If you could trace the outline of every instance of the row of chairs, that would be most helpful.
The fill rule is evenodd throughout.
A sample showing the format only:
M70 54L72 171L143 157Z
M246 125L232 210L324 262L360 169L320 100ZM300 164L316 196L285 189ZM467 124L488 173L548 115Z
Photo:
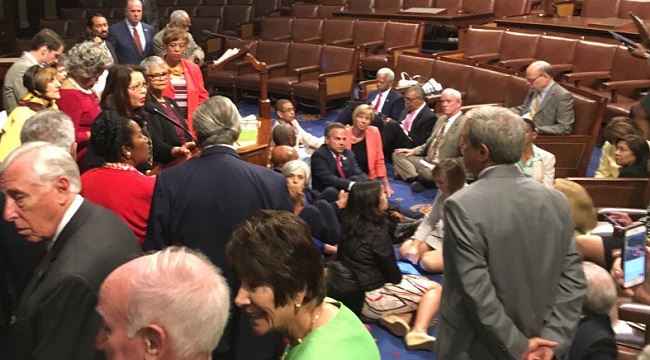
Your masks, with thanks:
M373 21L349 19L336 19L277 17L262 18L260 40L278 40L354 46L359 49L360 63L360 74L362 78L366 71L373 72L383 67L393 67L395 54L401 51L413 51L417 52L421 50L424 25L416 23Z
M437 54L440 56L453 57L522 71L535 60L544 60L552 65L556 74L556 80L602 96L609 100L605 119L628 114L632 104L638 100L643 92L650 88L650 69L644 60L632 57L626 47L615 44L604 43L546 35L522 33L497 28L479 27L470 27L463 37L464 49Z
M355 84L358 55L357 49L352 47L275 41L253 40L249 51L260 61L266 63L269 76L267 84L269 93L291 98L292 102L319 108L322 117L325 117L328 101L335 99L351 99L353 95L353 88ZM247 59L229 62L224 68L217 71L209 70L204 75L205 86L216 86L219 92L231 96L237 101L241 95L256 94L260 91L260 77L258 72L252 69ZM234 41L228 39L224 45L229 48L242 45Z
M187 6L210 5L250 5L264 1L266 0L192 0L156 0L156 4L159 6ZM109 7L124 8L124 0L79 0L80 7L83 8ZM289 4L294 2L294 0L287 1L283 0Z
M643 19L650 19L650 5L647 1L631 0L583 0L582 6L581 15L585 17L604 18L616 17L624 19L629 19L628 13L631 11Z

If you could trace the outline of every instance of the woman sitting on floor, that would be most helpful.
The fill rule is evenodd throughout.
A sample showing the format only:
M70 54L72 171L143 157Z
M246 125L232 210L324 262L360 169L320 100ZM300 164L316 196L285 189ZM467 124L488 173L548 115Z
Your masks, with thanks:
M365 301L362 311L363 316L373 319L380 319L380 323L397 336L403 336L409 350L424 349L432 351L435 343L435 337L427 335L427 330L439 307L442 288L439 284L424 277L413 275L402 275L396 261L393 245L387 227L388 219L384 213L388 206L387 198L379 183L372 180L364 180L354 184L349 195L347 206L343 211L341 238L339 242L338 259L358 277L361 286L365 292ZM414 317L413 326L409 326Z
M226 256L235 275L241 283L234 302L248 314L252 330L260 336L277 330L290 341L281 359L288 360L308 359L313 360L356 360L360 359L379 360L380 356L376 343L357 316L340 302L325 297L326 287L321 255L311 239L309 227L296 216L285 211L259 210L247 221L237 227L226 247Z
M425 218L416 231L412 239L404 242L400 248L400 252L401 258L421 267L425 271L438 273L443 271L442 240L444 235L443 214L443 207L446 199L458 190L465 186L467 176L465 168L461 160L456 158L449 158L441 161L432 171L434 180L438 189L437 195L430 211Z

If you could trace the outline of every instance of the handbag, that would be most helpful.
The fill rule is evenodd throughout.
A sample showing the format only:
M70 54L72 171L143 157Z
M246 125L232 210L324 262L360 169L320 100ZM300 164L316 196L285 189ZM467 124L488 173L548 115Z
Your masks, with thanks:
M401 78L398 82L398 87L409 87L414 86L419 84L418 80L413 77L411 77L408 73L404 72L401 73ZM420 75L416 75L417 78Z
M431 78L425 81L425 78L424 78L420 76L416 76L412 79L416 79L421 86L425 94L425 96L432 95L436 95L441 93L443 89L442 85L439 83L433 78Z

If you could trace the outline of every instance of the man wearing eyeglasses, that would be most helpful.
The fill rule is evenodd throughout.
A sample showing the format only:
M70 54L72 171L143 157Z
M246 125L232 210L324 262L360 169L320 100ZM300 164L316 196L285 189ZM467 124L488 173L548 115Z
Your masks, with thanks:
M537 61L530 64L526 70L526 80L530 89L523 105L510 109L525 118L532 120L535 124L540 135L567 135L572 133L573 125L575 120L573 95L553 80L553 71L551 65L544 61Z

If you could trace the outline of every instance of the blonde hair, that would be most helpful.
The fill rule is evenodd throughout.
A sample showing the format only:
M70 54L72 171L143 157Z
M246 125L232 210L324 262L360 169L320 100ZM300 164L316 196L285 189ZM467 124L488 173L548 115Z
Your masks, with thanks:
M566 179L556 179L554 185L555 190L559 191L565 195L569 202L573 219L575 229L585 233L596 227L597 223L597 211L590 196L587 192L586 189L577 183Z

